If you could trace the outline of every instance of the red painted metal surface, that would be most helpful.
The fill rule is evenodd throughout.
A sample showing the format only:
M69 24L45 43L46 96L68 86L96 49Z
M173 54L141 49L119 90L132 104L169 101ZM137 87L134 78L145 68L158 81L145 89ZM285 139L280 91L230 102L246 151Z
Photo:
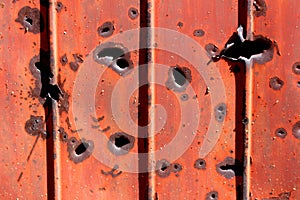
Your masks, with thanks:
M293 65L299 61L299 37L300 33L299 26L300 14L297 1L290 1L286 2L265 0L266 6L265 16L254 17L253 22L253 28L254 34L261 34L275 40L279 46L280 56L277 55L275 50L273 60L263 65L255 65L253 69L253 85L252 130L251 151L250 182L251 199L259 199L275 197L281 197L281 199L297 199L300 197L299 184L300 163L299 140L293 133L299 134L299 128L293 128L299 120L299 83L300 77L293 69ZM278 77L282 81L271 82L273 77ZM277 134L279 128L283 130ZM283 198L283 196L291 196L288 198ZM260 3L265 1L257 1Z
M283 2L279 0L241 1L234 0L224 1L167 1L88 1L51 1L49 5L44 1L3 1L0 5L1 27L0 33L1 77L1 107L4 112L1 122L1 173L0 199L196 199L296 199L300 197L299 188L299 109L300 67L299 52L299 12L296 1ZM210 56L219 54L226 42L239 25L243 25L250 39L259 34L277 42L281 56L275 54L270 62L252 67L222 59L213 63Z
M1 154L1 170L0 177L1 181L0 192L0 199L47 199L46 148L46 141L39 136L45 131L44 118L45 113L39 97L40 79L38 74L30 66L30 62L34 56L38 56L40 49L40 35L29 32L26 33L24 28L20 23L14 22L18 17L18 13L24 4L17 3L15 4L10 1L2 1L0 8L1 24L0 43L1 65L0 63L1 85L1 109L2 113L1 118L1 133L0 137L2 144L0 148ZM27 3L32 8L39 8L39 3ZM38 131L34 131L34 124L39 127Z

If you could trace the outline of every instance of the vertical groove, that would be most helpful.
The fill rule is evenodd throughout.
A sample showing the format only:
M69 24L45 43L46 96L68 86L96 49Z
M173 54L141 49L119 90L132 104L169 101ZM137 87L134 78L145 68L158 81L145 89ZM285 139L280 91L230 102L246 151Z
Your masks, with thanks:
M139 124L138 137L139 135L138 141L139 163L138 161L139 169L138 179L139 185L139 199L148 199L149 195L149 184L148 161L148 156L144 156L148 153L149 146L148 135L148 130L147 128L149 119L148 102L149 95L148 94L149 83L148 76L148 67L150 51L148 48L140 48L143 47L149 47L148 43L150 36L148 30L142 29L150 26L150 14L148 11L148 5L149 5L147 0L140 0L140 27L141 29L139 37L140 42L139 59L139 95L138 118L138 126ZM145 85L145 80L148 82Z
M236 176L236 200L243 199L247 199L248 189L248 176L247 169L248 171L247 165L248 155L247 150L248 146L247 139L248 135L246 121L242 121L247 119L248 112L246 112L249 105L246 104L248 103L247 96L248 94L246 90L248 82L247 77L247 66L243 63L239 65L240 71L239 73L235 73L236 93L236 101L235 103L236 107L235 122L236 136L235 147L236 151L235 155L236 159L242 163L243 169L243 173L242 177ZM238 26L242 25L244 29L243 35L249 39L249 29L250 25L249 16L249 0L238 0Z
M48 199L55 199L55 186L54 165L54 143L53 138L54 130L53 117L54 119L53 110L54 103L52 99L46 96L46 100L43 105L45 114L45 120L47 137L46 138L46 160L47 182L47 195ZM51 62L50 33L50 16L49 12L50 6L48 1L40 0L40 10L44 18L45 30L40 33L40 59L43 59L43 67L45 71L52 72L51 66ZM50 77L45 77L41 75L42 88L43 86L43 82L47 82L49 80L42 80ZM43 53L43 51L46 52L48 53Z

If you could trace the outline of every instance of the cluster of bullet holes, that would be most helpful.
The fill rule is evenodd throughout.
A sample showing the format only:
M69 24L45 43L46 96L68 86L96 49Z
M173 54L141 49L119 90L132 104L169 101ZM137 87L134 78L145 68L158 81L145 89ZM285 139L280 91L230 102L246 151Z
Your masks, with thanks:
M98 46L93 53L94 59L97 63L108 66L110 68L121 76L123 76L131 72L132 68L133 68L133 64L130 58L130 54L126 48L121 44L109 42L103 44Z
M189 68L185 67L181 67L177 65L175 66L171 66L168 73L168 78L166 82L166 86L167 88L176 92L180 92L185 91L185 90L188 85L192 80L191 70Z
M218 192L214 191L212 191L206 194L206 200L218 200Z
M108 22L104 22L100 27L98 27L97 31L99 36L101 36L105 38L111 36L113 33L115 29L113 23L109 21L106 21Z
M74 59L74 61L70 62L69 65L72 71L76 72L78 70L80 62L81 63L83 63L83 56L80 54L72 54ZM67 57L63 57L59 60L63 61L64 64L65 62L63 60L63 59L68 60Z
M243 172L243 168L242 164L233 158L231 157L226 157L224 161L216 165L216 169L218 173L228 179L230 179L236 176L242 176Z
M18 16L16 20L15 21L21 24L25 30L25 34L27 32L31 32L35 34L42 32L43 32L44 28L44 19L40 11L36 8L32 8L28 6L24 6L26 7L21 8L19 12L18 11Z
M206 161L203 159L200 158L198 159L194 162L194 168L202 170L205 170L206 168Z
M225 103L221 103L217 105L214 110L215 115L215 119L219 122L223 122L226 116L227 111L225 110L227 110L226 105Z
M63 127L60 127L58 130L58 132L60 136L61 141L63 142L67 142L68 140L68 135L65 131Z
M30 117L31 118L27 120L25 124L25 131L29 134L33 136L37 136L39 135L43 137L41 138L46 138L46 131L44 129L45 124L42 116L35 116L31 115Z
M77 140L75 137L71 137L68 141L68 145L67 150L69 153L69 159L76 163L76 164L81 162L88 158L92 153L94 149L94 145L93 141L89 140L85 140L83 137L81 140Z
M138 9L137 9L133 7L131 7L130 9L129 7L128 14L129 18L133 20L137 18L139 15Z
M133 147L134 146L135 138L132 136L126 133L122 132L117 132L110 136L107 146L108 144L108 149L115 155L119 156L120 155L124 155L128 153Z
M297 62L293 64L292 69L293 73L297 74L295 75L300 75L300 62ZM297 81L297 87L300 88L300 81Z
M164 159L157 161L155 169L158 176L164 178L164 177L168 177L171 173L171 172L175 173L176 178L177 177L179 176L178 172L182 171L182 165L178 163L172 163L174 164L168 163L170 162L165 159Z

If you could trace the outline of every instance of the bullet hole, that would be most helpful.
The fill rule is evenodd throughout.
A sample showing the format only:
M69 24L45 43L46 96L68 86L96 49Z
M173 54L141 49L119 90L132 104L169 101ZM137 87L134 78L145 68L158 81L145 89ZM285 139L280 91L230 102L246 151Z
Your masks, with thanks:
M129 18L133 20L137 18L139 15L138 9L137 9L133 7L131 7L130 9L129 7L128 14Z
M283 138L285 138L287 134L287 133L286 129L282 128L277 128L279 129L276 129L275 133L278 137Z
M156 167L156 172L158 175L158 176L162 177L166 177L170 175L171 171L171 165L167 160L163 159L158 161L157 160Z
M182 101L187 101L189 98L188 94L182 94L180 98Z
M284 81L283 81L279 78L276 76L274 77L272 77L269 82L269 87L273 89L274 90L279 90L283 87L284 83Z
M242 124L247 125L249 123L249 119L246 117L242 120Z
M194 163L194 168L198 169L202 169L205 170L206 168L206 161L205 160L200 158L201 159L197 159Z
M233 178L235 176L241 176L243 173L243 168L241 164L241 163L236 160L235 160L231 157L226 157L224 161L216 165L216 168L217 172L226 178L229 179Z
M217 105L214 110L215 114L215 119L219 122L223 122L226 116L227 110L226 112L227 107L226 109L226 105L225 103L221 103Z
M218 47L211 43L210 43L206 45L205 44L205 49L207 53L210 58L213 58L220 54L220 51Z
M300 81L297 82L297 87L299 87L300 89Z
M267 6L265 0L254 0L253 3L254 8L255 8L253 12L253 13L256 17L265 16L266 16Z
M125 59L124 58L120 58L119 60L118 58L116 63L119 68L124 69L125 69L130 66L129 62Z
M192 78L191 74L191 70L186 67L181 67L177 65L175 66L171 66L171 68L169 70L169 75L168 79L166 83L167 88L179 92L184 91L189 83L191 82Z
M64 66L68 63L68 59L65 53L60 59L60 64L61 62L62 66Z
M300 75L300 62L297 62L293 64L292 69L292 70L295 74Z
M300 139L300 121L296 123L293 125L292 131L292 134L298 139Z
M79 66L80 65L76 62L70 62L69 65L72 71L74 71L74 72L78 70Z
M40 11L36 8L32 8L28 6L24 6L26 7L21 8L19 12L18 13L18 17L15 21L19 23L24 27L25 31L26 34L27 30L29 32L31 32L35 34L42 32L43 32L44 28L44 19Z
M218 200L218 192L214 191L212 191L206 194L206 200Z
M120 44L110 43L106 43L103 45L98 46L94 52L94 59L97 63L105 65L109 67L117 73L122 76L127 74L131 72L132 67L133 69L133 64L131 60L130 59L130 53L125 53L129 51L128 50Z
M135 139L134 137L123 132L118 132L110 136L108 143L108 148L113 154L118 155L122 155L126 154L132 149L134 145Z
M103 23L100 27L98 27L97 31L99 36L106 37L108 37L112 35L114 31L114 27L113 23L108 21L108 22Z
M182 22L178 22L177 25L177 27L182 28L183 27L183 23Z
M44 126L44 124L45 126L44 121L42 116L35 116L31 115L29 120L26 121L25 126L25 131L29 134L33 136L36 136L40 134L45 134Z
M64 8L64 4L63 6L62 2L56 2L56 4L55 8L58 13Z
M196 37L200 37L204 36L205 32L201 29L196 29L198 30L194 30L193 35Z
M241 26L236 30L238 31L233 33L226 43L224 48L221 50L220 54L212 55L214 53L211 53L211 60L208 64L212 61L217 62L222 58L226 61L236 62L240 62L242 61L249 65L253 63L263 64L272 60L274 52L274 47L276 48L278 56L280 55L279 48L276 42L271 40L268 38L261 35L255 35L252 40L246 40L243 36L243 27Z
M98 52L97 57L98 59L108 57L112 59L110 60L115 60L120 57L123 57L125 54L124 50L122 48L118 47L108 47L110 48L105 48L102 50ZM105 64L107 63L102 63Z
M83 137L79 142L76 138L73 137L68 140L68 145L69 159L76 163L76 164L81 162L88 158L92 153L94 149L94 145L93 141L89 140L85 140Z
M182 170L182 166L178 163L175 163L171 165L172 171L172 172L176 172L174 173L179 172Z
M59 131L61 141L66 142L68 141L68 135L65 131L63 127L61 127L58 129L58 133Z

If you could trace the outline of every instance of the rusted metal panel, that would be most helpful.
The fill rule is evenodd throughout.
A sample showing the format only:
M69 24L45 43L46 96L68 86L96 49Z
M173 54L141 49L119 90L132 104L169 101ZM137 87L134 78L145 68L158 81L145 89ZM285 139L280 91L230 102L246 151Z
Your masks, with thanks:
M129 29L137 29L139 25L139 1L117 1L113 2L103 1L63 1L53 3L56 9L53 13L54 17L55 30L53 30L53 45L56 58L55 63L57 74L57 81L63 93L62 100L58 102L58 125L56 130L59 138L56 142L60 149L60 159L55 169L61 171L56 181L58 196L65 199L137 199L139 191L137 167L137 140L134 134L136 128L131 129L133 133L121 127L128 124L130 118L124 118L129 104L130 116L137 122L138 91L132 91L133 95L128 97L126 91L132 85L137 87L137 79L130 81L126 73L135 73L138 61L138 49L130 50L139 45L137 30L132 38L120 39ZM109 63L111 58L119 60L113 64ZM90 104L90 100L94 100L94 104ZM113 142L108 145L108 141ZM120 149L124 148L123 153Z
M271 61L261 65L255 64L253 68L253 93L252 119L251 124L252 128L250 178L250 199L269 199L277 197L279 199L297 199L300 197L299 186L299 175L300 171L299 154L299 119L299 62L299 38L300 32L299 28L300 18L300 13L298 7L299 1L287 1L283 2L279 0L272 1L270 0L264 1L254 1L253 11L254 9L253 30L255 35L260 34L274 40L278 44L280 57L274 48L274 55Z
M235 199L240 195L238 190L242 187L242 152L236 146L236 142L244 143L236 137L236 121L235 116L236 110L235 105L236 101L235 90L235 78L227 63L222 60L218 63L210 62L211 55L219 53L232 33L236 31L238 20L238 1L153 1L150 8L151 19L153 20L151 25L157 28L152 30L152 62L149 76L151 81L151 95L153 108L150 109L151 122L155 121L150 129L152 137L149 145L151 151L156 153L149 160L155 160L156 173L152 173L151 182L152 199ZM226 12L226 19L223 18Z
M0 35L0 48L1 62L0 66L1 82L1 124L0 136L2 144L0 148L1 154L1 170L0 175L1 179L0 194L0 199L47 199L46 142L44 138L46 130L45 121L45 113L42 104L43 100L39 97L41 85L39 73L34 65L39 59L41 44L40 42L39 25L28 26L25 16L39 17L40 3L34 2L25 4L20 2L2 1L0 4L1 28Z

